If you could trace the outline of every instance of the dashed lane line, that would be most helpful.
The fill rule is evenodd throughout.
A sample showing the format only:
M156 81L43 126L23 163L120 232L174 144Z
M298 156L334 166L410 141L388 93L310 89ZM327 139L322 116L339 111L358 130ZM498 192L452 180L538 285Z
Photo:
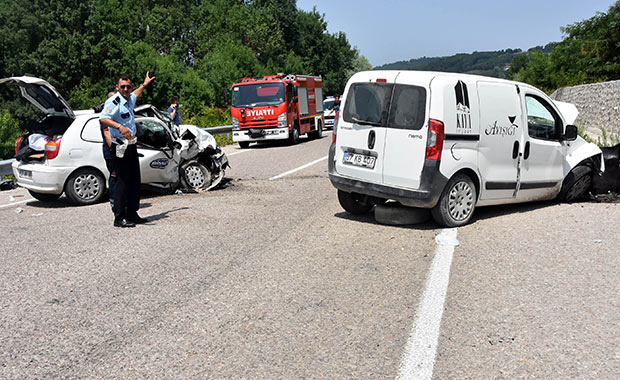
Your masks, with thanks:
M0 208L3 208L12 206L21 204L35 200L33 199L35 198L31 198L29 199L28 199L20 201L7 204L1 205L0 204Z

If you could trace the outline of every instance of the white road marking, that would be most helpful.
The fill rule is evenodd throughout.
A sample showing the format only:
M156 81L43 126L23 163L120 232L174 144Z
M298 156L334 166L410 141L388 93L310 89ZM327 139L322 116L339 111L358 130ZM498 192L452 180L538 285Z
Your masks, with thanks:
M275 180L286 176L309 167L328 158L328 156L325 156L321 158L299 167L273 177L269 178L269 180Z
M234 152L230 153L226 153L227 156L233 156L239 154L245 153L251 151L246 149L247 150L241 150Z
M8 207L21 204L24 203L34 200L34 198L29 198L31 199L28 199L16 202L3 205L0 205L0 208Z
M455 246L458 245L457 236L457 228L443 230L436 238L438 245L427 281L425 290L418 310L413 332L409 337L399 373L398 380L431 380L432 378L443 310L448 287L450 271Z

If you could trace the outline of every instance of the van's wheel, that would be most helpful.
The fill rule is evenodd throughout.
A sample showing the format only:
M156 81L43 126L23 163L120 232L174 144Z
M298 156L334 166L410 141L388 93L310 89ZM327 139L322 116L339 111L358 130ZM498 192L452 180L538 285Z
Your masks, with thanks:
M31 196L40 201L45 202L51 202L56 200L62 195L60 194L41 193L30 190L28 190Z
M206 190L211 184L212 180L212 176L209 170L202 164L197 161L191 161L191 162L183 166L182 175L182 180L184 188L195 190L193 191Z
M97 170L90 168L84 168L76 171L71 174L66 182L64 191L71 203L78 205L87 205L94 204L100 201L104 194L106 186L104 177Z
M241 149L245 149L249 147L250 143L250 142L245 141L247 142L238 142L239 145Z
M592 170L590 167L583 165L579 165L572 169L568 174L564 180L558 198L560 201L569 202L573 202L582 198L590 188L592 183Z
M296 123L295 123L292 131L289 137L289 143L292 145L298 144L300 139L299 130L299 125Z
M355 193L349 193L338 189L338 199L341 206L348 212L352 214L359 215L367 213L371 210L374 206L369 197L361 194Z
M469 176L462 174L458 174L452 177L444 189L436 206L431 209L431 214L434 220L439 224L448 227L455 227L464 225L468 223L472 216L475 208L477 198L476 189L473 182Z

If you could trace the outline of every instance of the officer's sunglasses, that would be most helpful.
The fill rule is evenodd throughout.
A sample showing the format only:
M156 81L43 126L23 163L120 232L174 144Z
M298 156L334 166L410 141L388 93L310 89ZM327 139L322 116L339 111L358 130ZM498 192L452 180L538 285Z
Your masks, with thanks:
M119 85L120 89L132 89L132 85L120 85L120 87Z

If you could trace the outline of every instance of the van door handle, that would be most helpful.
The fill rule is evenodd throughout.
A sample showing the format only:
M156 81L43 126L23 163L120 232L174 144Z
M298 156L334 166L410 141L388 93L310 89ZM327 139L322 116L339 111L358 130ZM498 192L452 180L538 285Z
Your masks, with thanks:
M516 159L518 157L519 149L519 142L517 141L515 141L513 146L512 157L514 159Z
M528 158L530 154L530 141L526 142L524 150L524 159L528 159Z
M375 143L376 139L375 132L376 131L372 130L369 133L367 143L368 149L371 150L374 148Z

